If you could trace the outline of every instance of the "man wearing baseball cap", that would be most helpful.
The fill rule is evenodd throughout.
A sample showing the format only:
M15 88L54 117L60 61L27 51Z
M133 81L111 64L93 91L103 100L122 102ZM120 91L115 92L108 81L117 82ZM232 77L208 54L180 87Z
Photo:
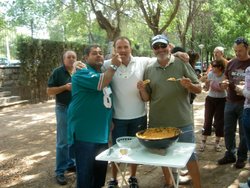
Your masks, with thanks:
M179 142L184 142L195 143L193 124L193 119L189 97L190 93L201 93L201 86L194 70L189 63L183 63L183 61L178 58L171 55L168 38L164 35L157 35L152 38L152 49L157 58L154 62L147 67L144 74L144 80L149 79L151 83L144 85L142 81L138 82L137 86L140 92L141 97L143 101L150 101L149 105L149 127L155 128L160 127L166 127L170 126L179 128L184 133L179 136ZM200 188L201 186L199 168L196 154L193 153L188 162L187 167L192 178L194 188ZM166 187L170 186L173 183L170 177L169 171L166 167L162 167L166 182ZM181 81L168 81L169 78L175 78Z

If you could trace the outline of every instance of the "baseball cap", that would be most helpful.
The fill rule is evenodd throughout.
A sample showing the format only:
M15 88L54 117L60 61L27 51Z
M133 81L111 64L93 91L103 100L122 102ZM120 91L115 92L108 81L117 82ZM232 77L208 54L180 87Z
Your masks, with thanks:
M152 41L152 46L157 43L160 43L169 44L168 38L164 35L162 33L161 35L157 35L153 37L152 38L151 43Z

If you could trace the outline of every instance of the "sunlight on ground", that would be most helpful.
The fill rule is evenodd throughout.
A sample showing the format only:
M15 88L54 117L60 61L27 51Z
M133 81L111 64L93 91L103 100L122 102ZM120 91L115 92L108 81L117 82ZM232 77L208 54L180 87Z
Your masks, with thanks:
M38 114L40 115L34 114L36 115L32 117L32 119L33 121L42 120L46 119L52 116L55 116L55 114L53 111L52 113L48 113Z
M2 161L7 160L14 157L15 155L8 154L0 153L0 162L4 162Z
M29 159L40 157L46 156L47 155L51 153L51 151L42 151L42 152L28 156L26 157Z
M208 170L212 170L217 168L218 166L219 165L212 164L208 164L203 167L203 168Z
M45 155L46 156L52 152L49 151L44 151L33 155L27 156L26 157L22 159L22 161L26 166L30 166L34 164L35 163L37 163L45 159Z
M39 176L39 174L34 174L36 175L28 175L24 176L21 178L23 181L27 181L31 180L35 178L38 178Z
M40 176L40 174L36 174L32 175L26 175L22 177L19 179L19 178L15 180L10 183L5 185L5 186L2 187L4 188L10 187L20 184L21 182L25 183L25 182L33 180L34 182L34 179L38 179Z

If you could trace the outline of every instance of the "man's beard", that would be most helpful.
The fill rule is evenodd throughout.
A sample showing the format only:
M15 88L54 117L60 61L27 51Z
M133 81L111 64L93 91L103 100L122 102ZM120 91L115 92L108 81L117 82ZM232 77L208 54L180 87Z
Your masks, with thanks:
M171 54L165 54L164 56L160 55L157 55L157 59L160 60L170 60L170 58Z
M97 60L96 62L88 63L87 61L87 65L88 64L93 68L98 71L100 71L102 66L103 66L103 62L101 61L98 62Z

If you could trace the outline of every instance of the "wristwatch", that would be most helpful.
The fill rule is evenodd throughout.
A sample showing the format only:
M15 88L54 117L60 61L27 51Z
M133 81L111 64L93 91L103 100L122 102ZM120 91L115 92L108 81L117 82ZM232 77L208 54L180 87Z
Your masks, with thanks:
M113 64L111 64L110 66L115 72L118 68L119 67Z

